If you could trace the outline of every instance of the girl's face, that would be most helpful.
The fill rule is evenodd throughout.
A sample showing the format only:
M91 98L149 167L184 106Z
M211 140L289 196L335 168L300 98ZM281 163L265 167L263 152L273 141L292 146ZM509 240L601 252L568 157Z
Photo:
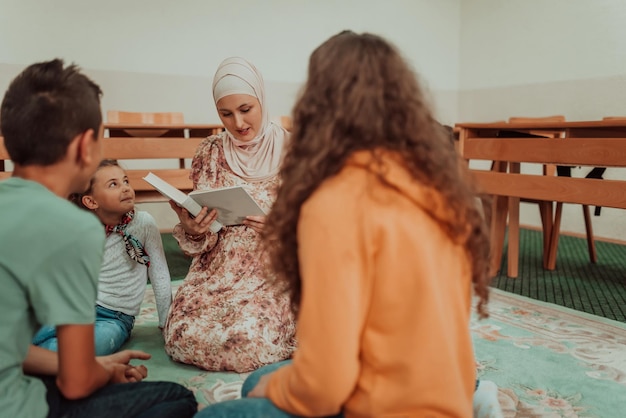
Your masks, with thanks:
M250 141L255 138L261 129L262 121L262 111L260 103L256 97L244 94L233 94L221 98L216 104L219 116L226 129L237 139L241 141Z
M121 216L134 208L135 204L135 193L129 182L128 178L125 172L121 167L115 166L107 166L99 169L95 174L91 194L87 195L83 197L83 202L86 206L95 211L99 217L114 215Z

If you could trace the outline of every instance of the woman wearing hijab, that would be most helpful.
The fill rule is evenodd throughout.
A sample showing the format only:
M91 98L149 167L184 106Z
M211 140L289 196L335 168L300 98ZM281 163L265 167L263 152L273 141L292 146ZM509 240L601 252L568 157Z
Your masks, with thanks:
M226 226L215 232L210 227L217 217L216 211L205 208L193 219L186 210L171 203L181 222L174 227L173 235L184 252L194 258L187 276L177 292L164 331L166 352L176 361L195 365L206 370L246 372L290 357L294 349L295 321L288 296L275 286L266 266L266 256L259 243L266 217L248 217L243 225ZM243 186L267 213L275 199L279 181L278 173L284 146L289 135L282 127L271 121L265 102L264 84L261 74L250 62L238 57L225 59L220 65L213 79L213 95L219 116L226 130L220 134L211 136L200 144L193 159L190 177L196 190L236 186Z

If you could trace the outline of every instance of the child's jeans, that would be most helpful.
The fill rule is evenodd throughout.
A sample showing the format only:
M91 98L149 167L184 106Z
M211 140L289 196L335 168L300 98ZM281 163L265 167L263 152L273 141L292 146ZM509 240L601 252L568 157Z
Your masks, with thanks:
M94 327L95 343L95 354L99 356L111 354L119 351L121 347L129 338L134 324L134 316L129 315L100 306L96 304L96 318ZM56 330L54 326L43 325L33 338L33 344L53 351L58 351L58 341L56 335Z

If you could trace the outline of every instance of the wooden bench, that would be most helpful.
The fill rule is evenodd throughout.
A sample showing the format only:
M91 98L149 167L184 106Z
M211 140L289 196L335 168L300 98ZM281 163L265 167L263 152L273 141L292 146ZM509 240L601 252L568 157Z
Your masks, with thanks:
M150 185L142 179L147 173L151 171L184 192L192 191L193 185L189 177L189 167L180 168L179 161L192 159L197 148L204 139L200 137L188 138L103 138L103 158L110 158L119 160L121 166L126 169L131 183L136 193L136 201L140 203L145 202L163 201L167 200ZM10 171L5 170L5 160L11 160L4 146L4 139L0 136L0 160L4 166L0 172L0 180L7 178L11 175Z
M563 202L626 209L626 176L622 175L623 180L562 177L537 173L527 173L520 169L521 164L551 165L626 168L626 123L621 126L616 122L607 127L599 123L564 122L562 127L568 130L569 137L561 139L498 137L496 132L509 127L496 124L461 124L460 151L465 161L484 160L495 163L491 169L470 169L484 194L493 195L491 226L492 248L492 276L498 271L502 254L507 217L509 217L509 264L515 263L515 278L517 266L519 231L519 199L526 199L556 203L552 228L548 231L549 241L544 265L551 269L555 268ZM520 125L511 127L523 133L533 127ZM576 136L578 127L582 137Z

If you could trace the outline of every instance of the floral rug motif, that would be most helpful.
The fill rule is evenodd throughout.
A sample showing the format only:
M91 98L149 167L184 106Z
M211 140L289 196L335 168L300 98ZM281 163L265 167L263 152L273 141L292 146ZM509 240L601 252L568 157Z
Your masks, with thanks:
M490 318L478 321L474 316L471 323L479 378L493 381L499 386L499 401L506 418L564 417L573 418L617 418L626 416L626 324L497 290L492 288L489 306ZM248 374L208 372L195 367L172 362L163 349L163 339L158 328L157 314L152 288L148 286L141 312L137 318L131 339L124 348L141 349L151 354L152 358L146 362L149 372L148 380L167 380L181 383L194 392L201 406L240 397L240 387ZM174 288L181 282L174 282Z
M625 416L626 396L626 324L493 289L489 305L490 319L479 321L474 317L471 326L475 348L479 378L495 381L499 388L499 399L505 417L553 417L616 418Z

